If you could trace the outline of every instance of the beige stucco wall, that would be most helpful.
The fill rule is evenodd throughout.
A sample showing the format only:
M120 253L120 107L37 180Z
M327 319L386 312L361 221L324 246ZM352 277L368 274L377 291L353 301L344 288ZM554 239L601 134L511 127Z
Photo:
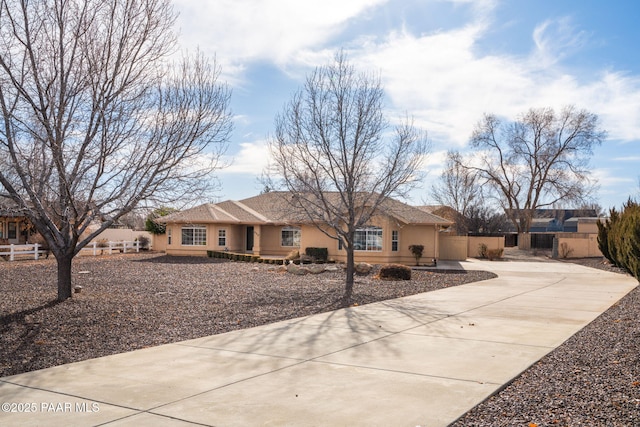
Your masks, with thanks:
M464 260L468 257L479 257L479 245L485 244L489 250L498 249L504 249L504 237L469 236L453 236L447 233L443 233L440 237L440 258L444 260L455 260L459 261Z
M382 251L354 251L355 262L366 262L378 264L391 263L399 263L412 265L417 262L409 249L410 245L424 245L423 257L419 260L421 264L430 263L432 259L438 257L438 236L435 225L411 225L401 224L392 218L382 217L375 217L368 225L382 227ZM300 250L302 254L307 247L324 247L328 249L330 259L340 262L346 262L346 251L339 249L338 241L329 237L314 226L303 226ZM393 230L398 231L398 251L392 251L392 234Z
M370 225L381 227L383 231L382 251L355 251L355 262L415 264L415 259L409 249L409 245L424 245L424 251L420 263L430 263L433 258L439 258L438 245L439 236L434 225L407 225L399 223L392 218L382 217L372 218ZM262 225L254 227L254 253L264 256L285 256L293 250L299 250L302 254L307 247L327 247L329 258L338 262L346 262L346 251L339 249L337 240L330 237L314 226L302 225L300 247L286 247L281 245L281 232L285 225ZM227 225L207 224L207 244L203 246L182 246L181 241L181 224L168 224L167 233L171 233L172 239L171 244L164 244L164 248L169 255L198 255L205 256L208 250L225 250L225 247L232 252L245 252L247 225ZM227 242L226 246L218 246L218 229L225 229L227 233ZM398 251L392 251L392 230L398 231ZM162 236L155 236L159 248L163 246L162 240L166 241L166 234Z
M152 241L152 234L146 231L139 231L128 229L106 229L93 240L98 240L105 239L109 241L115 242L120 241L134 241L137 237L142 235L147 237Z
M468 250L468 240L467 236L457 236L443 233L440 237L440 259L447 260L464 260L467 258Z
M577 229L578 233L582 233L597 234L598 232L597 222L582 222L578 221Z
M163 246L167 254L172 255L191 255L206 256L208 250L225 250L226 247L231 251L237 251L241 250L244 240L244 228L240 226L234 225L206 224L207 236L206 240L207 244L202 246L183 246L181 243L181 234L182 224L168 224L165 235L155 236L160 245L154 249L163 250L158 248ZM218 245L218 230L226 229L226 245ZM169 235L171 238L171 242L167 243Z
M295 250L299 250L299 247L295 246L282 246L281 237L282 229L287 226L281 225L261 225L260 242L260 255L285 256ZM301 231L301 236L305 236L305 233Z
M468 236L468 257L479 257L479 248L481 244L486 245L488 250L493 250L504 249L504 244L505 240L504 237L497 237L475 236Z
M603 255L599 249L597 241L597 233L560 233L556 236L558 239L558 257L562 258L564 255L568 258L602 257ZM565 255L563 252L562 245L566 243L566 247L569 253Z
M167 240L166 233L164 234L152 235L151 243L152 247L153 250L158 251L166 251L167 247Z

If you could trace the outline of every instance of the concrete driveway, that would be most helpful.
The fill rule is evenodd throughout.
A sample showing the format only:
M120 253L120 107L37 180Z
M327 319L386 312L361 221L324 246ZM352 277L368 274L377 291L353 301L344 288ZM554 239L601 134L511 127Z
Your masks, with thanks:
M482 401L600 315L639 283L630 277L560 262L489 262L472 260L455 264L439 263L441 268L483 269L496 272L499 278L383 302L290 320L285 322L74 363L0 379L0 425L13 426L65 425L150 426L208 425L213 426L446 426Z

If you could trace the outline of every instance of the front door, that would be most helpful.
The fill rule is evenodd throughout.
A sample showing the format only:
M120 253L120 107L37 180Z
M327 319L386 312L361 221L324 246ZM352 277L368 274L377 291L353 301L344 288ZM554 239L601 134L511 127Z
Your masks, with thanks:
M246 229L246 251L251 252L249 251L253 251L254 241L254 227L249 225Z

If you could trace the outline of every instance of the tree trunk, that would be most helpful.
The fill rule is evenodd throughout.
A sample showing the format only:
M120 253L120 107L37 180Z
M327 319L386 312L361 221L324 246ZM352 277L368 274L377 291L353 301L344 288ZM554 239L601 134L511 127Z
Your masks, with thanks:
M343 298L344 302L350 303L353 294L354 274L355 270L354 253L353 247L349 246L351 247L346 248L347 256L345 291Z
M58 278L58 301L63 301L71 297L72 297L72 290L71 271L73 256L65 254L63 255L57 256Z

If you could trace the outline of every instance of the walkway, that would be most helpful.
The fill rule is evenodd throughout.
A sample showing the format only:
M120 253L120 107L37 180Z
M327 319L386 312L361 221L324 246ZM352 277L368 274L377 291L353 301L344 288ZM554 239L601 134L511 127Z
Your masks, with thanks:
M15 426L43 425L174 426L206 425L211 426L446 426L500 388L597 317L638 284L629 277L560 262L486 262L474 260L457 264L458 268L491 270L499 274L498 278L404 298L321 314L259 327L70 364L0 379L0 425Z

